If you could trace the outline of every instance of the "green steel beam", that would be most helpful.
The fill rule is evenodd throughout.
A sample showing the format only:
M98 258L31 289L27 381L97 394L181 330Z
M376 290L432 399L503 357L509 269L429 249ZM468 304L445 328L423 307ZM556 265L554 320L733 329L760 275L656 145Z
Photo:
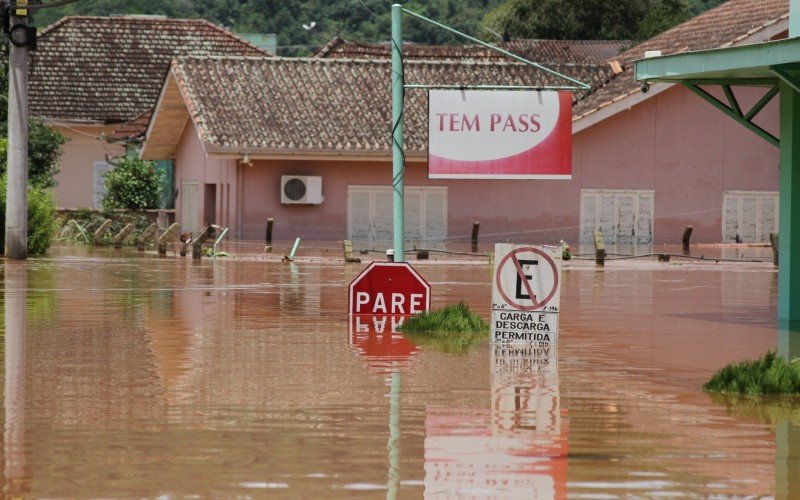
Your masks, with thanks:
M407 9L401 8L403 12L454 34L505 56L523 63L557 77L568 81L576 85L577 89L584 90L591 90L591 86L568 76L517 55L459 31Z
M402 55L402 14L403 10L401 4L393 4L391 8L391 20L392 86L392 140L393 162L393 238L394 260L398 262L405 262L404 241L404 174L405 164L403 148L404 137L404 81Z
M800 37L772 42L676 54L639 60L635 62L635 80L654 82L677 82L682 83L687 80L714 79L725 80L732 85L731 79L773 79L774 75L769 67L797 63L800 52Z
M778 78L773 75L768 78L705 78L701 79L697 78L693 79L682 79L680 78L670 79L670 83L691 83L700 86L722 85L760 87L772 87L778 83ZM662 82L667 80L658 80Z
M530 86L520 85L464 85L412 84L406 84L403 88L410 89L443 89L466 90L575 90L576 88L572 86L550 86L534 85Z
M767 141L774 146L779 147L780 142L779 139L762 128L750 121L746 120L740 115L713 96L704 90L693 84L686 83L685 86L694 93L708 102L718 109Z
M789 73L785 67L772 67L771 69L773 73L775 73L781 81L785 83L789 86L796 92L800 92L800 81L793 75Z
M741 108L729 84L724 84L726 85L722 85L723 91L724 92L732 110L740 117L744 116L743 115Z
M749 122L779 93L780 89L779 85L776 84L753 106L749 112L744 115L744 119Z
M780 96L780 117L781 143L780 148L779 237L778 305L778 320L800 321L800 253L798 249L800 245L800 93L796 92L788 83L782 81Z

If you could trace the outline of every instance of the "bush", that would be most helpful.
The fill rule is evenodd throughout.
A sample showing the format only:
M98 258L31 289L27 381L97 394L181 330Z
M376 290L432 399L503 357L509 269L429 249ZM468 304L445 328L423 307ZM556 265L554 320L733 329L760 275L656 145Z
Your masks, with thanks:
M157 208L163 173L156 169L152 162L135 159L125 158L112 170L105 174L104 183L107 192L102 202L104 210L124 209L139 210L150 208Z
M47 251L57 230L56 223L56 202L51 190L29 185L27 192L28 204L28 231L27 252L32 255L43 254ZM0 227L0 244L5 244L6 193L7 179L3 174L0 178Z
M738 393L752 395L800 393L800 363L794 361L790 363L777 356L773 350L755 361L746 361L736 364L729 364L717 372L703 387L704 391L729 393Z
M478 315L472 312L462 300L457 304L447 306L439 310L421 313L410 318L400 329L404 332L431 332L468 333L481 332L488 336L489 324Z

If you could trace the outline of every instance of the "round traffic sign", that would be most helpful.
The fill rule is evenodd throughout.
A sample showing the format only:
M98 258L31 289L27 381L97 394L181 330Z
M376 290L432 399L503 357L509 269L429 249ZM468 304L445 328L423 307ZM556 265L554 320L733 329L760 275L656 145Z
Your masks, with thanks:
M517 310L528 311L539 310L548 304L557 294L559 283L559 277L558 268L553 258L540 248L532 247L521 247L513 250L504 256L497 266L495 285L500 295L509 306ZM523 267L535 268L528 275Z

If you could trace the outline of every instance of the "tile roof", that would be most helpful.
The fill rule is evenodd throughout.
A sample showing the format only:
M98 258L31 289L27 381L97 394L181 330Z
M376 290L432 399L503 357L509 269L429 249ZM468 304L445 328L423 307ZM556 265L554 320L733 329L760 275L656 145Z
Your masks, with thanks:
M385 154L389 152L390 88L390 62L384 58L350 59L335 56L303 59L228 57L187 57L174 61L171 72L201 139L209 152L304 151L340 153L351 152ZM573 110L573 120L577 120L639 91L639 84L632 79L632 63L648 50L659 49L665 54L727 46L776 36L775 31L788 17L788 0L732 0L632 48L603 64L597 62L556 64L541 58L545 65L591 84L592 93L578 95ZM406 59L405 69L406 83L551 85L564 83L523 64L493 59L417 59L412 56ZM406 96L406 151L410 154L425 152L427 140L427 93L410 89ZM592 53L584 55L589 60L601 55ZM333 45L328 47L329 55L337 49ZM466 47L464 54L475 49Z
M661 50L664 55L680 52L726 47L746 41L750 43L765 41L759 34L763 34L767 39L767 29L788 18L789 0L730 0L648 40L633 47L617 56L624 71L607 84L596 90L586 98L575 105L573 112L573 119L579 119L615 102L639 91L640 85L633 79L633 62L643 57L647 50Z
M179 56L192 55L240 55L263 56L267 53L226 30L203 20L181 20L140 16L98 17L77 16L63 18L40 33L37 51L32 52L29 83L31 114L55 120L115 123L126 122L150 110L155 104L172 59Z
M613 59L633 43L629 41L597 40L513 40L508 42L500 42L496 46L535 62L557 64L605 65L607 61ZM469 59L481 60L485 59L500 60L508 60L502 54L478 45L427 45L405 44L403 48L405 58L434 60ZM349 41L336 37L318 51L313 57L362 59L390 58L390 47L388 43L380 44L369 44Z
M293 149L338 152L353 151L387 153L390 147L391 66L389 61L309 58L275 58L208 57L204 58L183 58L173 62L172 73L201 138L209 150L232 151ZM446 84L473 84L562 85L563 81L521 63L491 61L411 61L405 63L405 83ZM427 147L427 93L423 90L408 90L406 94L406 151L423 152Z

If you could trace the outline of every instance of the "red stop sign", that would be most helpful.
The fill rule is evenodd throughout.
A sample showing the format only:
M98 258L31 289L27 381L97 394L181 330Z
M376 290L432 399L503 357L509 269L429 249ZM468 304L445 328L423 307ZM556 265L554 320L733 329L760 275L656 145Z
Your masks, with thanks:
M410 264L403 262L373 262L349 284L349 303L348 310L350 315L389 315L414 314L430 310L430 286L417 272Z

